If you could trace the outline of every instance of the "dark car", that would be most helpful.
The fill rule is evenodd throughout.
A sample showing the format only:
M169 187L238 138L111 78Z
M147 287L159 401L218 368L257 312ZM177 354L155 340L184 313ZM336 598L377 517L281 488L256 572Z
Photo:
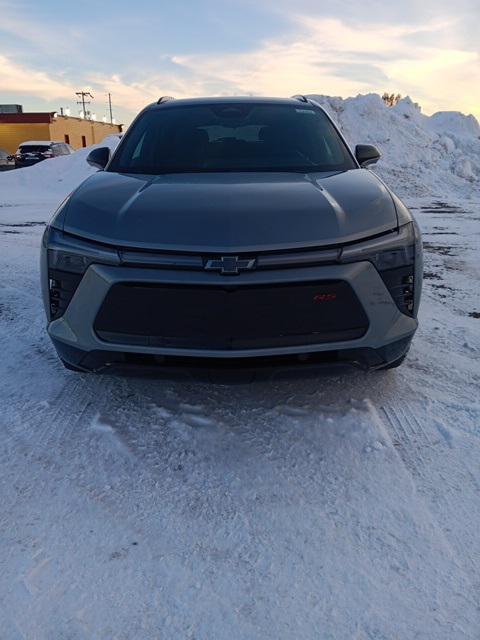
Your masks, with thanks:
M419 230L407 208L368 167L381 156L375 147L360 144L353 153L325 111L316 103L301 96L291 99L247 98L163 99L141 111L111 157L109 148L95 148L87 161L100 170L77 188L58 209L44 234L41 262L43 295L48 321L48 332L66 367L82 371L102 371L128 365L150 364L168 373L188 365L189 371L231 366L252 368L315 367L320 363L346 361L368 368L398 367L406 355L416 328L422 278L422 250Z
M38 141L29 141L21 144L14 156L15 164L16 168L30 166L46 159L66 155L71 155L74 151L70 145L62 142Z

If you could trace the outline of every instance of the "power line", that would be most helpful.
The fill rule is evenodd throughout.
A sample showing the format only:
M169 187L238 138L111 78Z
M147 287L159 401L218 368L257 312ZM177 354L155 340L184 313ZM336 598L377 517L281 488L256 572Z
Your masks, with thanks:
M78 105L82 104L83 117L87 119L87 116L86 105L90 104L91 100L85 100L86 96L94 100L94 96L89 92L81 91L79 91L75 93L80 99L77 103Z

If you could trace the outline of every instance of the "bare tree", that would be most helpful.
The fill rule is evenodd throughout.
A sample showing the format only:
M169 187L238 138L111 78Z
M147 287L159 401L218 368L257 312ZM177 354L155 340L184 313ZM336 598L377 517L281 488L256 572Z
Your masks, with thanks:
M399 94L390 94L386 91L382 96L382 100L384 101L387 106L392 107L398 103L401 99L401 95Z

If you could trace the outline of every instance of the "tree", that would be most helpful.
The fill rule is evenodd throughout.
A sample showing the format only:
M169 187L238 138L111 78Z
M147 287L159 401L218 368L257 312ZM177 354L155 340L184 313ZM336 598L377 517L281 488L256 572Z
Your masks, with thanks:
M395 95L394 93L390 94L386 91L382 96L382 100L384 101L387 106L392 107L398 103L401 99L401 95L399 94Z

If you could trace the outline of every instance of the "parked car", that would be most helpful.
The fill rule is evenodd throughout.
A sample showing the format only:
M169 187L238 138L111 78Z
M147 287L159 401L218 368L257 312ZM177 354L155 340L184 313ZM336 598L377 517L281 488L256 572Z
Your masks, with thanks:
M58 209L44 234L41 261L41 279L49 334L65 367L79 371L101 371L146 363L171 376L171 371L236 365L255 369L311 367L344 360L370 369L395 368L404 360L416 329L422 281L422 245L419 229L408 209L368 167L381 157L374 145L357 145L353 153L329 116L317 103L302 96L291 99L254 98L161 100L140 112L112 155L107 147L93 149L86 160L99 170L76 189Z
M18 168L30 166L46 159L64 155L68 155L74 152L70 145L62 142L40 141L28 141L20 144L15 156L15 166Z
M8 170L11 169L15 167L15 162L13 156L3 149L0 149L0 171Z

